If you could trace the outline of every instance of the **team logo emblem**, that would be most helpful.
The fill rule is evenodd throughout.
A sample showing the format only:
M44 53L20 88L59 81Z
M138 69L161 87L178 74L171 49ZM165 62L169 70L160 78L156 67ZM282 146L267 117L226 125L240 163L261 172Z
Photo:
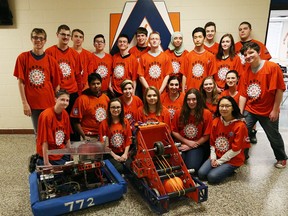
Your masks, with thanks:
M198 130L196 126L192 124L189 124L185 126L184 129L184 133L187 138L192 139L196 137L198 132Z
M124 139L123 135L119 133L114 134L111 138L111 143L113 147L118 148L123 145Z
M173 119L175 114L176 110L172 109L174 108L169 108L168 110L170 114L170 119Z
M74 108L73 111L73 115L78 115L79 113L79 112L78 108Z
M229 142L227 138L222 136L218 137L215 141L215 145L216 149L220 151L221 152L225 152L229 150Z
M244 65L246 63L244 55L243 55L240 53L238 53L239 58L240 56L241 64Z
M64 141L65 135L63 130L58 130L57 132L56 130L55 139L56 145L59 146L64 143Z
M68 64L65 62L61 62L59 65L61 70L64 77L67 77L71 75L71 69L69 65L70 64Z
M180 70L180 63L176 61L172 61L173 72L174 74L178 74Z
M96 71L96 73L97 73L102 77L100 78L105 78L107 76L108 72L108 70L106 66L104 65L99 65Z
M157 65L152 65L149 69L149 73L150 77L153 77L151 78L156 79L160 77L161 73L161 68Z
M249 97L255 99L259 98L259 97L261 93L261 89L259 85L255 83L251 84L250 84L247 89L247 93Z
M204 69L202 65L198 63L194 65L192 69L192 74L196 77L201 77L203 75L204 71Z
M43 85L45 80L45 75L41 70L37 69L33 69L29 74L29 79L31 83L37 86Z
M226 75L229 70L227 67L224 67L220 68L218 72L218 76L220 80L224 81L226 77Z
M114 76L118 79L122 78L124 76L125 70L123 66L124 65L117 65L114 69Z
M100 108L97 108L95 112L95 116L96 120L100 122L104 120L105 118L106 120L106 110L102 107L98 107Z

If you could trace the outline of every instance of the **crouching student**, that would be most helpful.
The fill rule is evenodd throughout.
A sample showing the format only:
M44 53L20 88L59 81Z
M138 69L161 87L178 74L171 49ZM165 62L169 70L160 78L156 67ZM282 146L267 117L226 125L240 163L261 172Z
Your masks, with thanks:
M101 122L99 130L100 141L104 142L104 136L108 137L109 141L109 147L111 151L110 155L104 155L104 159L108 159L112 163L119 173L124 173L123 164L127 159L129 150L131 143L131 138L132 134L129 122L128 120L124 118L124 109L120 99L114 98L110 100L108 105L107 118Z
M244 153L244 149L250 147L248 136L248 131L244 119L243 115L241 115L240 110L237 104L234 99L230 96L224 96L219 100L216 113L215 114L216 118L213 120L212 127L210 135L210 144L211 146L210 157L201 167L198 172L199 178L203 180L207 179L209 183L214 184L222 182L226 178L233 174L236 169L243 165L245 158Z
M70 140L70 134L71 130L69 116L65 109L66 109L69 104L69 100L70 98L69 93L65 90L58 90L55 95L55 103L54 107L47 108L40 114L38 123L37 146L37 153L39 154L38 165L45 165L49 166L54 165L61 165L65 164L65 162L70 160L70 155L48 155L48 150L61 149L66 148L70 148L71 145Z

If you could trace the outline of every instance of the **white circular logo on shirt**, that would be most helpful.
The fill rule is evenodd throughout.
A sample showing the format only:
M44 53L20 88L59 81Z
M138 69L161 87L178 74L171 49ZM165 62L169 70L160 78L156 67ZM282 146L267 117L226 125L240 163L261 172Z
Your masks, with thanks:
M95 117L98 122L100 122L104 120L105 118L106 120L106 110L102 107L100 107L96 109L95 113Z
M30 71L29 75L29 79L32 84L37 85L35 86L42 85L44 83L45 79L45 75L41 70L37 69L32 69L34 70Z
M149 69L149 73L150 77L153 77L151 78L156 79L160 77L161 73L161 68L157 65L152 65Z
M102 77L100 78L105 78L107 76L108 72L108 68L104 65L99 65L96 71L96 73L97 73Z
M168 110L170 114L170 119L173 119L175 114L176 110L172 108L169 108Z
M215 145L216 149L220 151L221 152L225 152L229 150L229 142L227 138L222 136L218 137L215 141Z
M227 67L221 67L218 71L218 76L220 80L224 81L226 77L226 75L229 70Z
M173 73L175 74L179 73L180 69L180 63L176 61L172 61Z
M244 55L243 55L240 53L238 53L239 58L240 56L241 64L244 65L246 63Z
M125 70L123 66L124 65L117 65L114 69L114 76L118 79L122 78L124 76Z
M184 128L184 133L187 138L192 139L196 137L198 132L198 131L197 127L193 124L187 124Z
M66 77L70 76L71 72L71 68L70 68L69 64L68 64L65 62L61 62L59 65L61 70L64 77Z
M203 75L204 71L204 69L202 65L198 63L194 65L192 69L192 74L196 77L201 77Z
M249 85L247 89L247 93L250 98L256 99L260 96L261 92L261 89L259 85L255 83L253 83Z
M59 146L64 143L64 141L65 135L63 130L58 130L57 132L56 130L55 137L56 145Z
M114 134L111 138L111 143L113 147L118 148L123 145L124 139L123 135L119 133Z

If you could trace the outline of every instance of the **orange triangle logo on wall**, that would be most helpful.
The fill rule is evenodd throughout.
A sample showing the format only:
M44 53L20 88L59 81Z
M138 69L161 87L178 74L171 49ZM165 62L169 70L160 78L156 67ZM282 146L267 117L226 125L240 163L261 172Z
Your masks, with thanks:
M131 40L130 46L134 46L136 42L134 35L138 27L144 27L148 30L148 34L153 31L158 31L161 36L161 44L163 50L167 49L170 41L171 35L174 31L180 31L180 12L168 12L166 5L164 1L154 2L151 0L139 0L132 2L126 2L122 13L116 13L110 14L110 42L109 47L113 56L117 51L117 46L116 42L117 38L120 34L124 34L128 35Z

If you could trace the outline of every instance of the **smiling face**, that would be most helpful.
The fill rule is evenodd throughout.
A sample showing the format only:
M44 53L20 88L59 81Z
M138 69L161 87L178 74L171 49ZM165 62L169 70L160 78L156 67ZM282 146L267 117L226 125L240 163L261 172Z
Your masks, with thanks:
M62 45L68 45L70 40L71 34L72 33L68 30L61 29L59 33L57 33L58 41L59 44Z
M33 49L37 49L38 50L43 49L44 46L46 42L46 39L45 34L37 34L34 32L33 31L31 38L31 40L33 45Z
M145 47L146 46L147 36L143 33L138 34L136 35L137 45L141 47Z
M62 110L66 109L67 108L69 104L70 96L66 94L63 94L61 95L57 98L55 100L55 107L57 107L57 109Z
M190 93L192 94L187 95L187 104L190 109L193 110L197 107L197 98L195 94L194 93Z
M260 60L260 55L256 50L249 48L244 52L244 56L246 63L252 64Z
M151 89L149 89L146 95L146 100L149 105L156 105L158 101L158 99L157 95L155 91Z
M95 39L94 46L96 50L96 52L100 52L104 50L105 46L104 38L100 37L99 37Z
M204 89L206 93L210 93L213 92L214 86L215 88L213 80L208 78L208 79L205 80L203 84L203 89Z
M110 108L111 116L114 117L118 117L120 115L121 111L121 103L117 101L113 101L112 103L111 101Z
M226 99L222 99L219 104L219 111L220 115L225 119L223 120L229 121L233 119L232 111L233 111L232 103L228 100Z
M181 34L176 34L173 40L173 45L177 48L181 47L183 40L183 36L182 38Z
M174 93L174 94L178 92L179 90L179 82L176 78L175 80L171 80L168 84L168 90L170 93Z
M229 51L229 50L231 46L231 41L230 37L227 36L223 38L221 42L221 44L223 51Z
M208 28L207 26L205 30L206 32L206 36L207 40L214 40L214 39L216 32L215 27L213 26L208 26Z
M74 46L82 46L82 44L84 40L84 34L83 36L80 32L76 31L75 31L72 36L72 39Z
M124 97L129 98L131 98L133 94L133 89L134 91L132 84L128 83L130 84L125 85L125 87L124 87L122 92L123 92Z
M117 42L118 47L120 51L124 51L128 49L129 45L128 39L125 37L120 37Z
M235 73L231 72L226 75L226 79L225 80L228 87L233 87L237 85L238 81L237 75Z

